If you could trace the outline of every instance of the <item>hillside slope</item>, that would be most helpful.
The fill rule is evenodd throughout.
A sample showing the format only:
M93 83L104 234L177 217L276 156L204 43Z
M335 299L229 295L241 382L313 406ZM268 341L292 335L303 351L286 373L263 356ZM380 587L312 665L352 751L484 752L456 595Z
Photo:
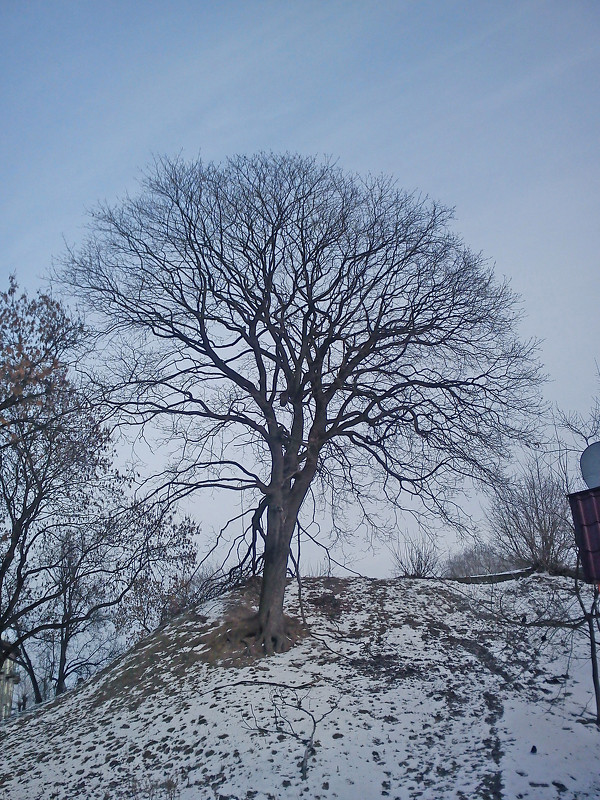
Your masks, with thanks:
M13 719L2 727L0 783L4 796L19 800L149 798L264 800L268 798L332 798L366 800L373 798L473 798L499 800L600 797L600 773L597 757L600 733L589 721L592 703L587 646L582 636L573 638L559 628L538 626L538 617L554 618L567 598L565 581L543 575L493 586L465 586L449 582L357 579L306 579L302 599L309 631L289 653L256 661L227 654L226 637L241 604L253 607L255 587L250 587L184 615L143 642L88 683L52 703ZM297 588L290 584L288 612L299 617Z

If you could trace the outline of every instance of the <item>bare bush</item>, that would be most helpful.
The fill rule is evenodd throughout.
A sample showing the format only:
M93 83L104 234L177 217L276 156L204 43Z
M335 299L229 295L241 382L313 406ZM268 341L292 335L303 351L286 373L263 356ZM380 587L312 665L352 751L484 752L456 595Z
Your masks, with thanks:
M466 547L448 558L443 571L444 577L453 579L473 576L495 574L514 567L514 563L501 555L489 542L477 542Z
M520 476L511 481L507 481L494 487L490 500L489 521L493 546L502 556L517 567L533 567L551 572L559 572L574 565L576 558L573 526L563 477L540 457L535 457L523 470Z
M396 577L419 578L431 578L437 576L440 570L440 556L436 541L428 536L423 536L418 539L407 538L401 547L391 549L393 563L392 574Z

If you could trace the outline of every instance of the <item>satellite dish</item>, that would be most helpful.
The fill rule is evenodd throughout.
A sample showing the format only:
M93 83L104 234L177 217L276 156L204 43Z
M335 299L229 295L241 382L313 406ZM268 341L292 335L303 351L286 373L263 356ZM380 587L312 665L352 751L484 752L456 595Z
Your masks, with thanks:
M589 489L600 487L600 442L595 442L587 447L582 454L580 460L580 466L583 478Z

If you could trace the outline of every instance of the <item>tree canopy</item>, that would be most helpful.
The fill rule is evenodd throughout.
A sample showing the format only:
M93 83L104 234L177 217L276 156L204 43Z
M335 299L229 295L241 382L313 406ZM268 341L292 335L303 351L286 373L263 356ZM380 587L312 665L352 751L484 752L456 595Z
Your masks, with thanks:
M169 477L173 497L210 486L251 494L248 557L264 568L259 614L244 639L271 652L288 646L282 607L290 544L308 494L319 488L331 492L337 503L351 497L367 516L369 496L399 507L410 494L431 511L449 515L452 491L465 479L493 481L512 444L527 442L535 429L540 375L533 343L518 340L518 300L481 255L471 252L449 228L452 212L419 196L402 191L391 178L350 175L330 161L293 155L262 154L232 158L221 164L160 159L146 177L140 195L93 213L88 243L68 256L63 279L83 297L108 341L110 388L107 397L124 419L139 424L162 419L182 442L181 458Z

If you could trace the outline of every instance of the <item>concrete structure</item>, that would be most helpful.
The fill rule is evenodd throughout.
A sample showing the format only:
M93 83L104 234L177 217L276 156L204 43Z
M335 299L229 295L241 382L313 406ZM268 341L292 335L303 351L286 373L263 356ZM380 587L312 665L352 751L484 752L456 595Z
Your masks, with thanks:
M21 680L14 662L10 657L5 660L0 673L0 721L5 719L10 715L12 711L14 687Z

